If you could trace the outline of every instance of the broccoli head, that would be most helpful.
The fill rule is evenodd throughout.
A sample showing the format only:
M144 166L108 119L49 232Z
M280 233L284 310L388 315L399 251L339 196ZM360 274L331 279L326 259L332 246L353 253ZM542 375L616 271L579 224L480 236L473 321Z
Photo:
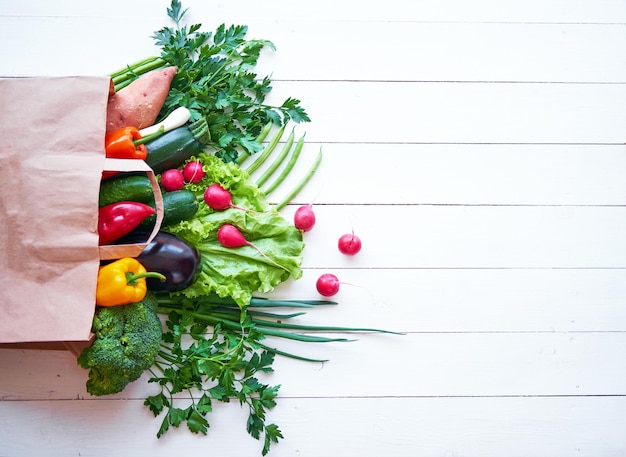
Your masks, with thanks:
M160 348L163 328L156 310L158 302L154 296L150 293L140 302L127 305L98 308L93 319L92 330L95 336L93 344L82 352L77 360L81 367L90 370L86 386L87 392L96 397L120 392L131 382L135 381L149 368L154 364Z

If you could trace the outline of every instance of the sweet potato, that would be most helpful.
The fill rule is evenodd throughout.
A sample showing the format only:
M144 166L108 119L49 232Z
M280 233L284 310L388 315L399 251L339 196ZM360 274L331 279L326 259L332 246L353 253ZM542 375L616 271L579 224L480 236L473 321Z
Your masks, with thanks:
M109 97L107 110L106 133L127 126L133 126L141 129L154 124L168 94L172 80L177 71L177 67L168 67L151 71L142 75L130 84Z

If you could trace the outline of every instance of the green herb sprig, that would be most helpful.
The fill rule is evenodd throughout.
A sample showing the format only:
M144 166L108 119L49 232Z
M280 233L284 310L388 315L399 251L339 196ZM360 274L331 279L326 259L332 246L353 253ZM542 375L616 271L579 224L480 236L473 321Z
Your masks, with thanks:
M326 359L311 359L267 345L262 341L268 337L310 343L349 342L353 339L320 335L319 332L366 332L399 334L395 332L371 328L302 325L291 323L290 319L304 315L306 310L338 303L330 300L275 300L257 297L252 298L245 314L233 299L210 294L192 299L166 294L157 294L159 314L166 316L166 331L163 336L163 344L157 361L150 371L152 375L148 382L160 384L161 391L147 398L144 403L156 416L166 413L156 436L161 437L171 426L178 427L184 422L192 433L208 434L209 425L208 415L212 410L213 401L229 402L233 398L248 408L249 413L246 428L251 437L263 440L262 455L267 455L272 444L284 437L280 429L275 423L267 423L267 412L274 407L280 386L272 386L259 381L256 374L273 372L272 366L276 355L287 357L307 362L326 362ZM187 391L188 399L176 395ZM178 402L187 403L186 407L177 407ZM295 312L286 312L286 308L293 308Z
M187 9L183 9L180 0L172 0L171 7L167 8L167 15L174 23L174 27L163 27L152 36L161 48L161 60L178 69L162 111L164 115L179 106L184 106L191 110L193 120L204 116L209 124L217 156L227 161L235 161L241 152L254 154L263 148L255 139L269 121L281 126L291 119L294 123L309 122L310 118L300 104L300 100L289 97L279 107L264 103L267 96L272 90L270 77L259 78L253 71L264 48L275 49L272 41L246 38L248 26L222 24L213 32L201 31L202 24L187 25L182 22Z
M159 358L151 370L152 376L148 381L161 385L161 391L157 394L147 397L144 403L156 416L166 412L156 436L161 437L171 426L178 427L184 423L191 432L207 434L210 425L207 416L212 410L212 401L230 402L233 398L248 407L249 413L246 428L249 434L256 439L263 439L262 455L267 455L271 444L284 437L276 424L266 422L266 412L277 404L275 400L280 386L271 386L257 380L256 373L271 372L274 354L258 345L262 335L249 325L241 325L239 333L217 323L208 335L209 324L197 319L188 311L170 311L166 322L168 331L164 335ZM177 406L179 402L175 395L183 392L189 393L189 401L186 407ZM192 339L191 343L186 344L186 339Z

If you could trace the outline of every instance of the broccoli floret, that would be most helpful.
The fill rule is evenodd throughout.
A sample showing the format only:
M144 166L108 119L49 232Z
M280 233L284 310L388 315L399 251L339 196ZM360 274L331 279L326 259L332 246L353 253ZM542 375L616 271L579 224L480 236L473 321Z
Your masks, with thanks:
M157 299L149 292L141 302L127 305L99 308L94 317L92 327L95 338L92 345L84 350L77 359L79 366L90 370L86 386L87 392L96 397L121 392L129 383L138 379L142 373L153 365L159 351L163 331L161 322L156 312Z

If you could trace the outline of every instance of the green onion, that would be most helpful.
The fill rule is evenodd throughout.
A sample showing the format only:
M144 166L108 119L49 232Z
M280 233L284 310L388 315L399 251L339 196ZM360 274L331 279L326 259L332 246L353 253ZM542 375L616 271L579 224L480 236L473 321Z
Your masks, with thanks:
M164 60L159 57L148 57L148 58L138 61L110 74L116 91L117 91L125 87L135 80L139 76L153 70L166 67L168 65Z

